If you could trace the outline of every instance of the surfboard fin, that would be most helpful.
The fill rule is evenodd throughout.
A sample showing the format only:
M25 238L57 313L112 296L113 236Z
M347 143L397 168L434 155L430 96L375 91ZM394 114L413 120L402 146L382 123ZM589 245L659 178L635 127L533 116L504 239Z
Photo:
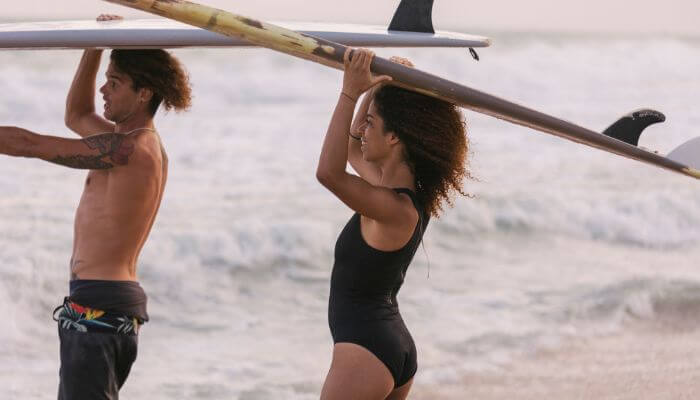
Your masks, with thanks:
M661 112L650 109L641 109L632 112L624 116L607 128L603 133L607 136L620 140L637 147L639 139L643 130L654 123L664 122L666 118Z
M434 0L402 0L397 9L387 30L392 31L429 33L435 33L432 20L432 9L434 4ZM474 60L479 61L479 56L473 48L469 48L470 54Z
M402 0L397 9L387 30L392 31L417 32L430 33L435 33L432 21L432 11L434 0Z

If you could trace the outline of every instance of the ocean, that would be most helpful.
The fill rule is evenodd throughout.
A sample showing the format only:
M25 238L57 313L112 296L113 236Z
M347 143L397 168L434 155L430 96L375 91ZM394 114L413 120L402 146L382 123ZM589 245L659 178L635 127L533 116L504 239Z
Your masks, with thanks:
M262 49L225 50L191 49L173 51L189 69L194 90L193 108L188 113L159 113L155 121L170 157L170 175L160 213L139 261L140 280L148 295L151 320L141 331L138 359L122 392L123 399L317 399L329 365L332 347L326 311L335 239L352 212L315 181L315 168L325 131L341 86L341 72ZM681 334L698 344L700 335L700 184L695 180L465 110L470 140L470 170L477 179L464 184L471 197L457 197L441 218L432 220L398 297L402 314L417 344L419 365L413 399L462 398L486 379L528 364L545 383L541 398L547 398L547 377L563 373L537 364L543 354L565 357L574 344L588 347L590 356L606 357L604 342L643 334L662 344ZM700 38L493 33L494 47L480 50L481 62L473 61L467 51L446 49L379 49L378 55L404 55L424 70L599 131L630 111L649 106L665 113L667 122L648 128L639 145L665 153L700 133ZM0 399L55 399L58 377L58 340L51 312L67 295L74 215L86 172L63 168L41 161L0 156L0 393ZM0 51L0 123L48 134L72 137L62 121L65 97L80 57L79 51ZM679 357L670 361L634 363L642 378L682 361L688 363L687 383L697 382L697 363ZM597 373L614 376L618 364L592 363ZM582 385L577 398L623 398L609 393L595 396Z

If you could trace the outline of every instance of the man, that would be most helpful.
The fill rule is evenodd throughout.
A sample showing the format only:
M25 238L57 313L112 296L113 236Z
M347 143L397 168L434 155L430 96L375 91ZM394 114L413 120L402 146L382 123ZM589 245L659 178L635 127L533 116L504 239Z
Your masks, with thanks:
M96 114L94 104L96 75L100 64L101 50L86 50L83 56L67 98L65 121L68 127L80 135L83 139L71 139L36 134L20 128L0 126L0 154L41 159L63 166L89 170L80 202L75 216L73 253L70 263L70 294L55 312L59 327L61 365L58 399L116 399L136 357L137 337L140 325L147 321L146 296L137 279L137 259L153 225L162 197L168 172L168 161L152 119L162 102L166 109L184 110L190 106L190 88L187 75L176 59L163 50L113 50L106 76L107 82L99 89L105 102L103 116Z

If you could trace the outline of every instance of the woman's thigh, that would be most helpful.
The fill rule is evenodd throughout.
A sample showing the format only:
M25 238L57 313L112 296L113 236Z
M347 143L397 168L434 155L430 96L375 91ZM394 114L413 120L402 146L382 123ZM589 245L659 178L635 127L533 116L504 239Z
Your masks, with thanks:
M321 400L384 400L394 391L394 380L389 370L377 357L364 347L349 343L338 343L334 346L332 362L321 393Z
M390 394L385 400L405 400L408 396L413 382L413 378L403 385L393 390Z

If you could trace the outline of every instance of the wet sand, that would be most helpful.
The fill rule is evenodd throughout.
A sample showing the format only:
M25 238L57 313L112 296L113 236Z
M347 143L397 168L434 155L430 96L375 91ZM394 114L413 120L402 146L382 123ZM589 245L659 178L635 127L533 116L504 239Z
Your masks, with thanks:
M483 373L466 376L460 384L437 387L422 387L418 381L414 388L411 399L478 399L482 400L511 399L527 400L554 399L580 400L587 399L626 400L683 400L700 399L700 331L673 332L655 330L596 338L574 343L556 352L542 353L520 360L498 372Z

